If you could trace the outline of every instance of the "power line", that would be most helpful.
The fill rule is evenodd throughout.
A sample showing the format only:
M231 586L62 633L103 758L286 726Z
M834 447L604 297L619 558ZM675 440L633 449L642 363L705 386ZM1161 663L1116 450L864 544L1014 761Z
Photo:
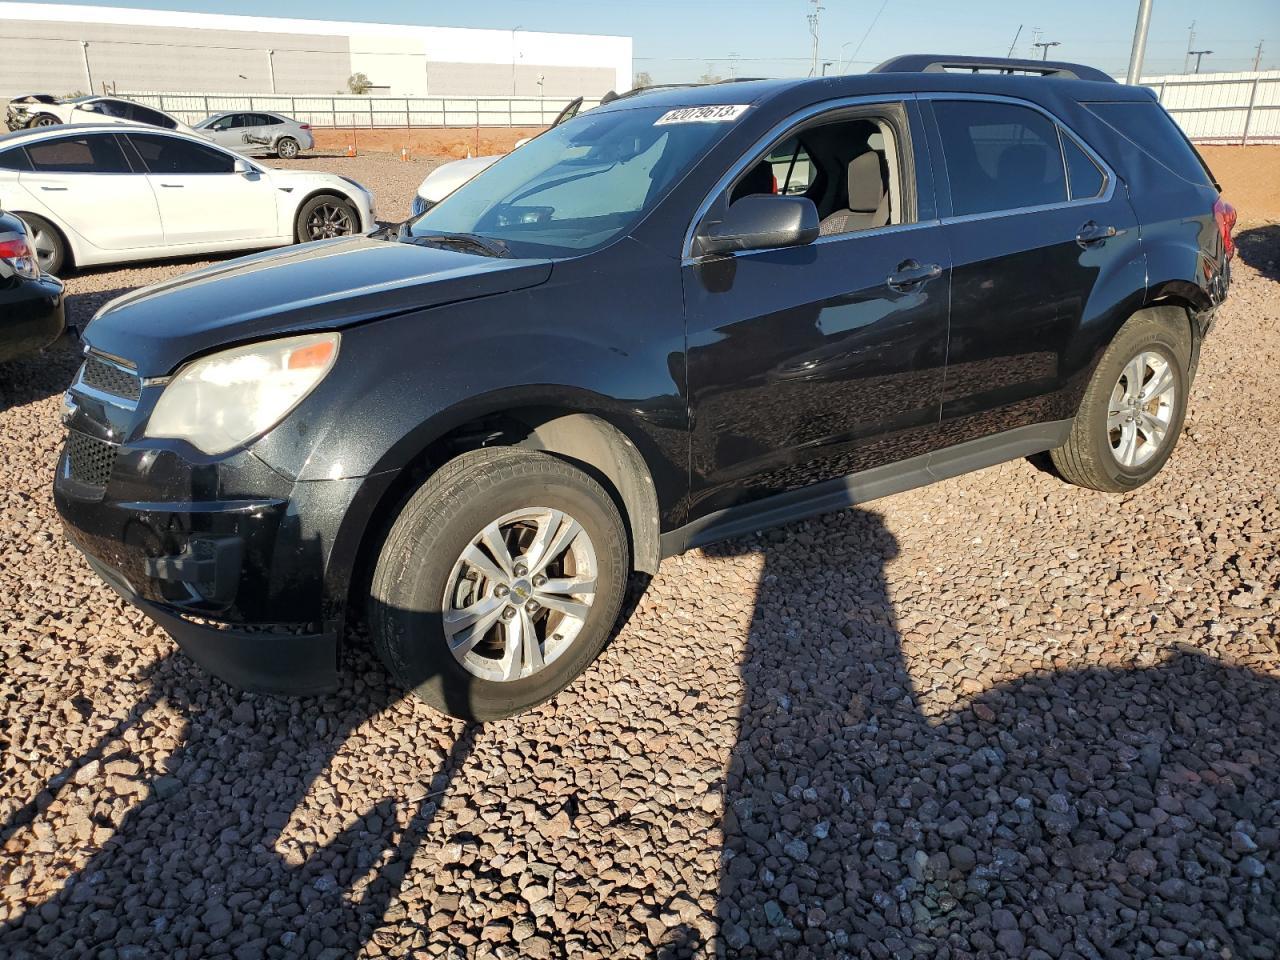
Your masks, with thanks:
M883 0L880 7L849 58L844 61L841 68L842 72L849 66L858 61L855 60L863 45L876 25L887 5L888 0Z

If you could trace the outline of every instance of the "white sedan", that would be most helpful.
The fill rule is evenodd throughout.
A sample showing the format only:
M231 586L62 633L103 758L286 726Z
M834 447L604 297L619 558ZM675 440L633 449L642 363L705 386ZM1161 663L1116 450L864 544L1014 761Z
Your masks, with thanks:
M11 129L77 124L135 123L189 133L195 132L190 126L159 110L116 97L100 96L84 96L71 99L55 100L37 95L29 95L10 102L8 110L8 124Z
M55 275L69 267L272 247L370 231L376 227L373 195L356 181L337 175L307 170L282 170L265 167L196 136L137 126L80 125L39 128L0 136L0 204L27 221L42 270Z

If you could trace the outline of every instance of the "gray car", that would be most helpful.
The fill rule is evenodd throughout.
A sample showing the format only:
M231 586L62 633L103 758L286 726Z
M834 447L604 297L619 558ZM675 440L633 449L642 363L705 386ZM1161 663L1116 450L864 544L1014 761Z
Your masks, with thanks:
M261 154L273 154L283 159L293 159L302 151L312 149L314 142L310 126L279 114L255 111L217 113L196 124L195 129L219 145L244 153Z

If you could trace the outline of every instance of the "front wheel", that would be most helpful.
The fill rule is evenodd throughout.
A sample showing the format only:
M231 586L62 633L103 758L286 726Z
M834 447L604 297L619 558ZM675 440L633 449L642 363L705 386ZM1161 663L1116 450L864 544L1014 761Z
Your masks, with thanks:
M276 148L277 157L281 159L287 160L296 158L300 152L300 148L297 141L288 137L283 137L277 141Z
M369 617L375 647L389 670L433 708L466 720L491 720L520 713L556 695L595 659L610 635L621 608L629 566L628 540L621 516L612 498L592 477L551 455L509 447L468 452L441 468L408 501L387 535L372 578Z
M304 242L352 235L359 231L360 224L359 215L353 206L343 198L331 195L321 195L310 199L301 208L297 218L296 231L299 242Z
M1092 377L1066 443L1051 452L1052 463L1064 479L1077 485L1107 492L1125 492L1136 488L1153 478L1171 456L1184 422L1189 385L1190 329L1182 330L1174 323L1150 314L1139 314L1127 321L1106 351Z
M48 114L38 114L29 124L29 128L39 128L60 125L62 121L58 117Z

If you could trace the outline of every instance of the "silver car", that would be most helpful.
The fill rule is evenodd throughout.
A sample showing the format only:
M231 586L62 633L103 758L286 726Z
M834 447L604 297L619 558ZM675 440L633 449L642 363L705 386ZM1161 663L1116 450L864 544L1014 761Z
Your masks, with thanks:
M314 148L314 139L309 125L279 114L247 111L215 114L196 124L195 129L219 145L247 154L273 154L282 159L293 159L302 151Z

